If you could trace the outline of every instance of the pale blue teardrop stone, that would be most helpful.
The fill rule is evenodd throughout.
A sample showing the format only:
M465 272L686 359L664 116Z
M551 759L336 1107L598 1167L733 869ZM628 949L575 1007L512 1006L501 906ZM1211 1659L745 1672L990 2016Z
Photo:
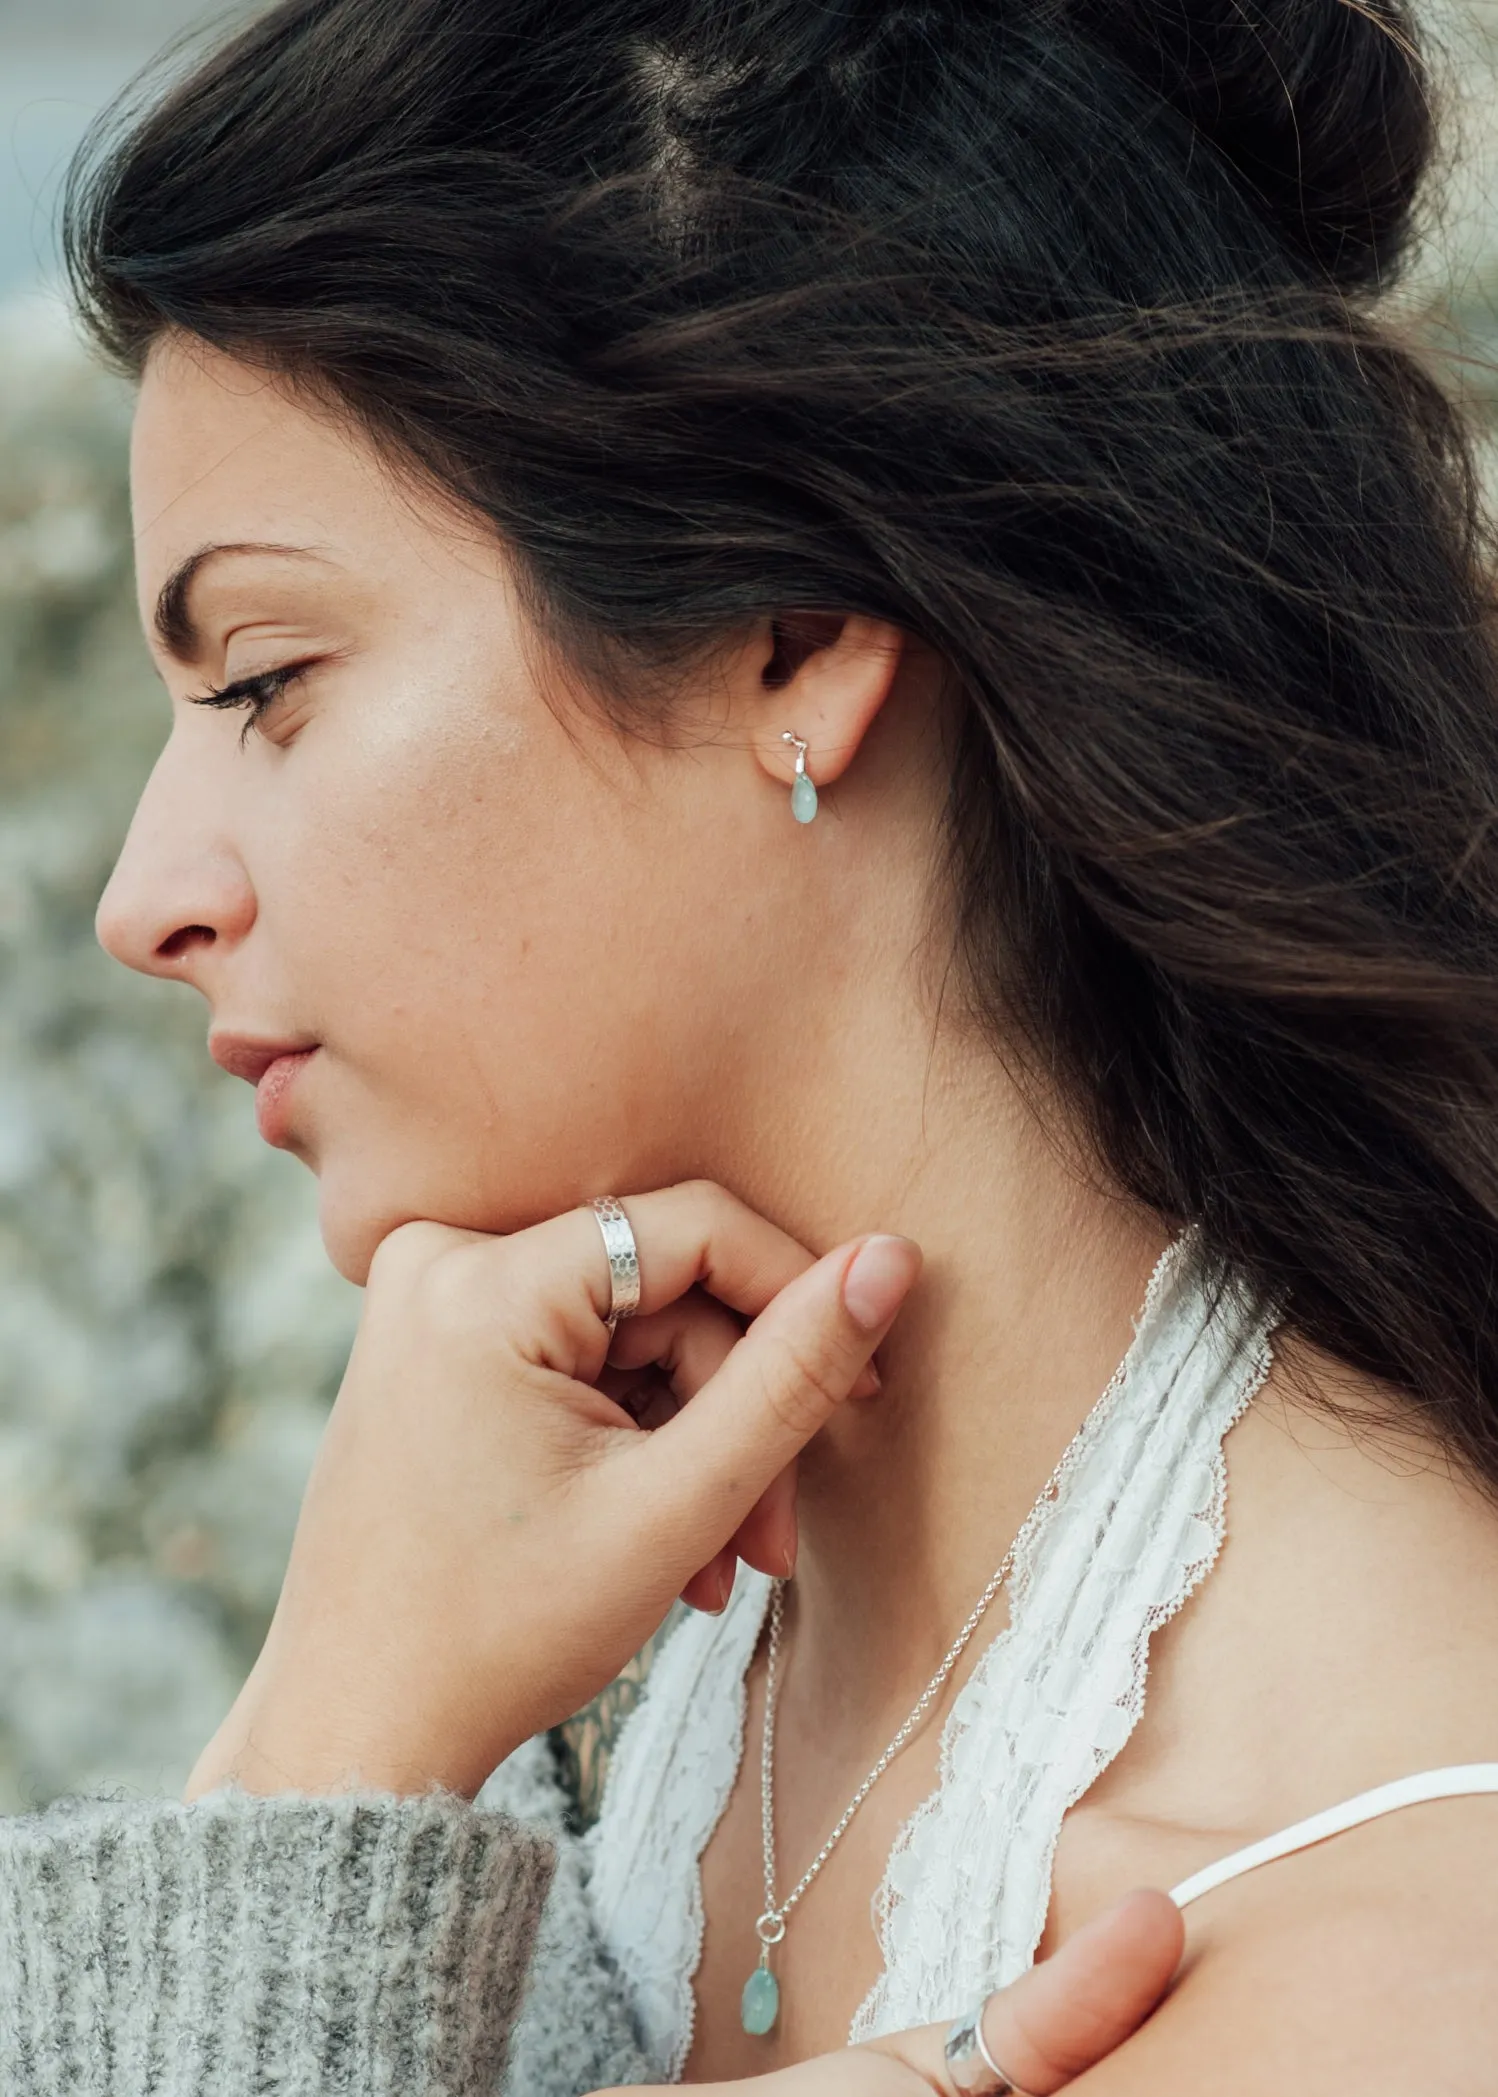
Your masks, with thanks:
M792 813L797 821L804 824L812 821L817 813L818 796L815 784L807 774L801 774L794 778L791 794Z
M773 1973L766 1967L756 1967L745 1983L742 1995L741 2012L742 2027L747 2034L759 2036L768 2034L775 2024L779 2007L779 1988Z

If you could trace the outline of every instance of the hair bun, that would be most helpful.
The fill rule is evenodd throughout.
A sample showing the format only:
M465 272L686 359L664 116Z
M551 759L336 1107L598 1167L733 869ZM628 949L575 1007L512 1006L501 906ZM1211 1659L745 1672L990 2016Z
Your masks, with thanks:
M1113 52L1182 112L1238 171L1287 245L1340 286L1351 290L1381 283L1399 253L1434 141L1428 77L1406 0L1077 0L1071 17L1090 41Z

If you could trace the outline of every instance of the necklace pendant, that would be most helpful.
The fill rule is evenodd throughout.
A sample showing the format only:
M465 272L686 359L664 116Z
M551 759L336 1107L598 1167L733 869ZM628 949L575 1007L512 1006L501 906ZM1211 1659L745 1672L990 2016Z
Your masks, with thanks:
M741 2003L741 2021L743 2030L749 2035L764 2036L772 2030L778 2018L780 2003L779 1985L769 1966L769 1946L762 1950L759 1963L751 1972L743 1988Z

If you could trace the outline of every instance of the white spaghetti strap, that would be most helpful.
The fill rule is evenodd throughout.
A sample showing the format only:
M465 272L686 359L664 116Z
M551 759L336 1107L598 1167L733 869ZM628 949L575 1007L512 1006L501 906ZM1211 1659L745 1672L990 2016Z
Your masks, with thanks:
M1481 1763L1445 1768L1404 1777L1343 1802L1211 1864L1173 1888L1170 1896L1180 1908L1231 1880L1259 1866L1310 1847L1340 1833L1410 1805L1440 1799L1498 1793L1498 1763Z

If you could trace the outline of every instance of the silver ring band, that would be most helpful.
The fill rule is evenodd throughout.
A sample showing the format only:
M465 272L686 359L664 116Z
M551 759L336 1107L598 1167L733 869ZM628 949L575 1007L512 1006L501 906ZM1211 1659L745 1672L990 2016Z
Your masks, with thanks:
M983 2034L982 2019L988 1997L971 2013L956 2020L948 2031L944 2051L945 2062L953 2088L962 2097L1027 2097L993 2058Z
M606 1323L611 1334L620 1320L635 1314L641 1299L641 1282L638 1249L627 1215L617 1199L608 1196L590 1200L587 1205L594 1213L600 1226L609 1263L611 1298Z

